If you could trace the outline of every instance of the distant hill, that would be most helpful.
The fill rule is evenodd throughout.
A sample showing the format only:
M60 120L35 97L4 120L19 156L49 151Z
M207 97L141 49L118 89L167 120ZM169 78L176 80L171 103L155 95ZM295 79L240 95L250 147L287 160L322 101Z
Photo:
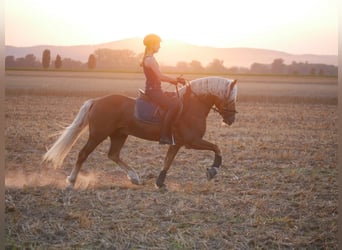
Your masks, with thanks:
M167 40L162 42L160 51L156 56L160 64L174 66L177 62L182 61L189 62L193 60L200 61L204 67L214 59L223 60L226 67L238 66L241 67L249 67L255 62L267 64L271 64L275 58L282 58L286 64L290 64L294 61L299 62L318 63L338 66L338 60L337 55L317 55L305 54L301 55L291 54L284 52L272 50L251 48L218 48L199 46L173 40ZM41 59L43 50L48 49L51 51L51 58L54 59L58 53L63 58L69 58L83 62L87 62L89 55L99 48L122 49L127 49L133 51L138 54L144 52L144 47L142 43L142 38L129 38L112 42L94 45L64 46L59 46L43 45L28 47L16 47L8 45L5 46L5 56L14 56L15 58L24 57L28 54L34 54L40 61Z

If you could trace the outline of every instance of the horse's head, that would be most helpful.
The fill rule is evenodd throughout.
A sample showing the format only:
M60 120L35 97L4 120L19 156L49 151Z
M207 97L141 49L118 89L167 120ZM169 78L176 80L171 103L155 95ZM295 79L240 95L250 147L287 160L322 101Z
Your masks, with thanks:
M216 108L217 106L218 111L222 117L223 118L223 122L229 125L230 125L234 124L236 112L237 114L235 103L236 105L236 100L237 88L236 86L237 80L234 80L229 84L228 89L228 95L223 99L221 99L215 103Z
M203 78L197 79L191 81L190 86L181 88L179 92L182 96L189 92L188 90L195 95L196 98L203 101L210 110L213 104L216 108L215 110L219 112L223 119L226 124L231 125L235 120L235 114L237 113L235 107L237 92L237 80L233 80L219 77L207 77Z

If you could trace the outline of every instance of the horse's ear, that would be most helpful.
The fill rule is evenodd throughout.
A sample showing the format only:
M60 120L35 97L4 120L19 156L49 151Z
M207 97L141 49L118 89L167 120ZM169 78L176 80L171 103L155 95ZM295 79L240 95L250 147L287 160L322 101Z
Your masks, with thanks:
M237 81L235 78L232 83L230 85L230 90L232 90L236 84L237 82Z

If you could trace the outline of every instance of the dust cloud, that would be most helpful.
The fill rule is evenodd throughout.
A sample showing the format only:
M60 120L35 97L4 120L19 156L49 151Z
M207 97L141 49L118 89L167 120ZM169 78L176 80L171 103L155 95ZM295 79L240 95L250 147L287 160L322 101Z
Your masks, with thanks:
M11 170L6 172L5 177L5 186L11 188L39 187L42 186L51 186L63 189L67 187L67 183L66 180L67 174L61 172L57 172L52 170L45 170L38 172L26 172L21 169ZM85 189L92 186L96 185L100 181L97 173L93 172L86 173L79 173L76 183L75 188Z

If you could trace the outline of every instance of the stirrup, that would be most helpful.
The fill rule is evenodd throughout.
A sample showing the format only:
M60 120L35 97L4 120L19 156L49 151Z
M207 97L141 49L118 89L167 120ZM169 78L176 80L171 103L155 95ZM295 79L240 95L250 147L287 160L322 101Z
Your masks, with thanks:
M172 134L170 139L170 137L161 137L159 141L159 144L162 145L175 145L175 143L173 135Z

